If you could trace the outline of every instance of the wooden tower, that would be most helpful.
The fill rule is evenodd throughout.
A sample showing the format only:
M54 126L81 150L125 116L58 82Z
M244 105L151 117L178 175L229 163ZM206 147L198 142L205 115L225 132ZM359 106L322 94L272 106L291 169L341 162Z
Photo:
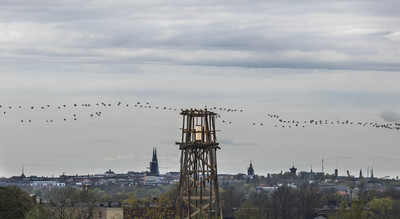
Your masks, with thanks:
M182 136L182 141L176 143L181 151L181 159L180 178L177 199L177 209L176 214L177 218L222 218L222 212L219 194L217 171L217 163L216 152L219 147L216 141L215 120L216 113L205 110L190 109L192 110L184 110L180 113L183 115Z

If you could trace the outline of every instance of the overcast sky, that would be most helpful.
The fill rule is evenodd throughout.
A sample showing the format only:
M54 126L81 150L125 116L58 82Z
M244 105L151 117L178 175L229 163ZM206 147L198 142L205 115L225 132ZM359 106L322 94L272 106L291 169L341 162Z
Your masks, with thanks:
M20 175L23 164L26 175L95 174L111 169L118 173L148 170L153 147L157 147L160 172L179 171L179 152L175 142L179 141L181 121L179 108L193 108L216 107L221 116L217 121L218 137L221 149L218 153L219 174L245 172L251 159L257 175L285 171L293 165L302 170L322 171L321 160L324 159L324 172L333 173L336 166L342 176L347 169L356 176L361 168L366 176L367 167L373 167L375 176L398 176L400 161L400 131L356 125L358 122L383 124L400 122L400 61L400 1L388 1L161 1L85 0L55 1L1 0L0 6L0 176ZM308 125L304 128L283 128L276 118L269 118L268 114L278 115L283 119L300 121L319 120L335 121L335 125ZM219 107L244 110L233 112L220 111ZM337 121L351 121L355 124L338 125ZM95 103L113 104L107 107ZM139 101L143 107L133 107ZM88 108L81 104L92 104Z

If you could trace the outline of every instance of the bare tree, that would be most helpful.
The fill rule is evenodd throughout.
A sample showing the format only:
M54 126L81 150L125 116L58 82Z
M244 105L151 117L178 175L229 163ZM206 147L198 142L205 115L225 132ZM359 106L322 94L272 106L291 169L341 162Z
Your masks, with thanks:
M273 209L273 217L276 218L289 219L294 218L295 204L295 192L293 188L289 187L286 185L280 187L273 193L272 197Z

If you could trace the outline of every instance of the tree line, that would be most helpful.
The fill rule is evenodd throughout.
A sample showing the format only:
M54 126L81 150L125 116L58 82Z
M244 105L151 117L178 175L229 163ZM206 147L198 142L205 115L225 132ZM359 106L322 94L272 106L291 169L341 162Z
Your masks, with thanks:
M400 190L393 187L384 191L380 190L375 190L359 189L357 197L352 198L339 194L335 188L322 186L317 182L310 183L309 181L305 181L296 186L289 184L283 184L272 190L255 189L251 184L245 181L239 181L223 185L224 189L220 191L224 216L239 219L290 219L295 218L303 219L314 218L320 215L332 219L369 219L391 219L399 218L400 212Z
M357 196L351 199L338 193L333 187L327 187L317 182L304 181L295 185L284 183L267 190L257 186L261 183L257 177L255 179L226 181L221 183L220 195L222 204L223 216L229 218L286 219L297 218L304 219L313 218L317 215L322 215L331 219L339 219L368 218L373 219L382 218L397 218L400 214L400 192L394 185L385 190L369 189L361 183L357 185L358 191ZM90 213L97 203L110 201L119 202L124 211L125 218L174 218L176 191L176 185L160 186L151 186L137 185L123 186L111 183L97 187L85 186L81 188L71 187L34 190L27 188L30 194L15 186L0 187L0 218L52 219L77 218L91 218ZM335 207L327 210L326 206ZM79 208L70 208L74 206L79 206Z

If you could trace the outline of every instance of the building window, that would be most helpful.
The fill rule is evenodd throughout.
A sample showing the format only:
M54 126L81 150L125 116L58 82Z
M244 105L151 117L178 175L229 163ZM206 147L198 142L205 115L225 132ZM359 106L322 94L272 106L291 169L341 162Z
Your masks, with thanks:
M100 210L98 213L99 218L102 218L102 212Z

